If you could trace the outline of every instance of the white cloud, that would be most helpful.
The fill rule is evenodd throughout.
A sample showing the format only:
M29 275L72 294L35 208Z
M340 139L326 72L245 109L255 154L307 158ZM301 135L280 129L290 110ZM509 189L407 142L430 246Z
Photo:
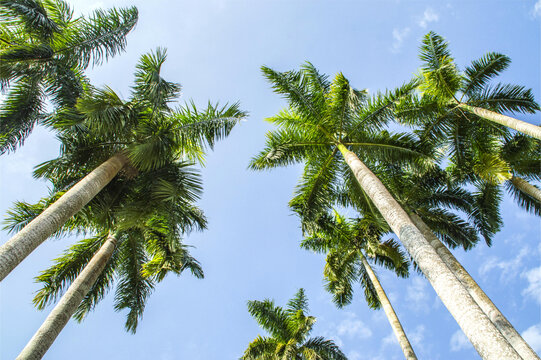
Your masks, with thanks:
M541 16L541 0L538 0L535 4L532 12L534 16Z
M522 295L529 296L531 297L541 305L541 265L540 267L534 268L524 272L521 274L521 278L525 278L528 282L528 287L522 291Z
M427 8L424 12L422 17L419 19L418 24L420 27L425 28L427 27L429 23L433 22L437 22L439 19L439 15L431 8Z
M395 28L392 33L393 39L392 47L390 48L391 52L396 53L400 52L400 51L405 40L409 35L411 31L409 27L404 27L406 28L399 29Z
M428 306L429 296L427 289L427 281L417 276L408 286L406 290L406 302L410 308L416 311L423 309L426 311L431 307Z
M348 317L340 322L336 328L337 334L340 336L344 336L352 338L367 338L372 336L372 332L368 326L363 322L361 320L357 319L355 313L347 313Z
M537 324L532 326L527 329L521 334L525 341L531 346L534 351L538 353L541 352L541 324Z
M351 360L361 360L362 358L360 353L356 351L352 351L348 353L347 358Z
M424 349L425 326L423 325L418 325L415 329L415 330L407 334L407 336L411 343L414 348L423 349Z
M528 247L523 247L520 251L515 258L508 260L501 260L497 257L490 257L480 266L479 271L480 275L486 278L486 276L494 270L501 270L501 282L508 282L517 276L524 263L524 259L528 257L532 253Z
M457 330L452 336L450 340L450 347L451 351L455 352L471 348L472 346L470 342L461 330Z
M387 336L382 339L382 344L386 347L389 345L399 345L398 341L394 332L390 332Z

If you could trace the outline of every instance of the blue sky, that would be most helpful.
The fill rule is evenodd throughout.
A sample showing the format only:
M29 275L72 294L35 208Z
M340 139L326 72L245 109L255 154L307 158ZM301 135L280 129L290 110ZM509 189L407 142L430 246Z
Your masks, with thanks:
M286 207L301 171L301 166L260 173L247 171L248 160L263 147L265 132L271 128L262 120L277 113L285 104L263 79L258 68L264 64L278 70L295 69L307 59L328 75L342 71L355 87L376 91L397 86L412 77L419 65L417 53L421 37L432 29L447 39L459 67L491 50L509 55L514 63L499 79L533 88L536 99L540 101L541 1L524 0L474 1L280 1L100 1L72 1L75 11L84 13L99 7L137 5L141 16L135 31L129 35L127 52L88 72L95 85L109 85L127 98L138 56L160 45L169 49L163 76L183 85L183 100L237 102L251 115L209 154L203 173L205 191L200 204L209 219L209 231L190 235L186 241L196 247L192 254L201 261L207 278L199 281L186 274L181 277L170 276L158 286L149 301L136 335L127 334L123 328L125 314L112 311L112 292L81 325L71 321L48 352L45 359L205 359L236 359L261 331L246 310L246 300L272 298L282 305L301 287L306 288L312 314L318 318L313 334L334 338L351 360L403 358L382 311L369 310L359 290L350 306L338 311L322 286L323 257L298 249L301 235L297 220ZM506 198L502 206L505 225L490 248L482 244L469 253L454 252L500 309L537 351L541 353L541 269L540 222ZM425 279L417 276L399 280L383 270L377 271L420 359L469 359L478 357ZM2 282L0 289L0 359L14 359L48 314L34 309L30 301L38 287L32 279L77 238L47 241ZM0 214L4 214L14 200L35 201L46 193L48 184L31 179L32 166L56 156L59 148L52 135L38 128L18 152L0 158ZM539 125L540 113L518 117ZM5 242L10 236L1 231L0 242Z

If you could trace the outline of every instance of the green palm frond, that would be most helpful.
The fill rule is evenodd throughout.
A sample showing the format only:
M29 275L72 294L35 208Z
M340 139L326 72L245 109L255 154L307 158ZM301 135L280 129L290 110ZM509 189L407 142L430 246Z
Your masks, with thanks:
M247 349L245 350L244 355L240 358L243 360L273 360L276 358L275 356L278 345L278 341L273 338L259 336L249 344Z
M24 26L26 32L34 35L45 41L60 29L58 26L48 15L46 9L41 1L29 0L2 0L0 3L0 18L13 22L17 22Z
M378 295L375 287L369 275L367 270L363 264L359 268L358 278L364 291L364 296L367 303L370 308L375 310L381 308L381 302ZM377 277L376 272L372 269L372 270Z
M96 281L77 309L73 316L78 322L82 322L91 311L94 310L97 305L105 296L112 287L115 277L115 271L118 264L118 251L115 251Z
M94 254L101 246L105 242L107 235L102 234L95 237L82 240L77 243L64 252L63 255L55 260L55 264L48 269L43 271L35 280L43 284L41 289L37 292L33 300L34 305L39 309L43 309L49 304L57 300L82 270L88 263Z
M474 194L474 201L472 211L469 215L470 219L475 225L477 229L483 236L487 245L491 245L493 235L500 230L502 223L499 206L502 198L502 194L501 190L498 186L485 182L476 184L477 191Z
M127 240L123 242L119 261L121 265L118 283L115 295L115 310L119 311L124 309L128 309L127 319L125 324L126 330L135 333L139 320L142 316L145 307L146 301L153 289L153 285L150 279L145 278L142 273L143 265L148 262L142 242L137 240L141 235L132 234Z
M317 158L313 157L306 162L305 169L300 182L296 187L293 199L289 202L289 206L295 211L301 214L303 218L311 219L330 207L334 192L336 191L335 185L338 174L338 163L336 159L339 155L336 149L331 154L322 158Z
M337 360L346 360L347 358L335 343L334 341L320 337L315 337L309 339L302 345L303 351L309 350L305 355L305 359L314 359Z
M493 86L485 86L484 89L471 95L467 103L479 107L485 108L499 113L506 112L529 113L534 113L540 109L538 104L535 100L531 89L526 89L524 86L508 84L497 84Z
M267 299L263 301L248 301L247 305L249 313L254 317L260 326L271 334L275 338L279 341L286 341L291 335L288 325L289 322L287 312L280 307L275 305L272 300Z
M36 79L22 79L10 90L3 102L0 112L0 155L8 151L14 151L18 146L22 144L40 118L43 110L44 92Z
M295 313L299 311L305 312L309 310L308 305L308 300L306 295L304 289L300 288L298 292L295 294L293 298L289 300L286 306L286 312L289 314Z
M235 125L247 117L247 112L240 110L239 103L221 105L217 103L214 105L209 102L206 108L202 110L198 109L193 102L189 102L182 107L174 111L171 115L171 119L174 125L174 131L181 146L191 147L195 146L202 149L208 147L213 149L215 143L229 135Z
M467 67L464 72L465 76L462 93L466 96L471 96L471 94L481 90L487 84L489 80L498 75L503 71L508 68L511 62L511 59L505 55L493 52L489 52L477 60L472 61L471 65Z
M134 93L133 95L135 99L145 102L150 102L150 107L155 111L158 109L167 109L169 103L180 95L181 85L176 83L168 82L160 76L161 68L167 57L165 48L157 48L157 50L143 55L140 59L136 66Z
M87 18L82 17L73 22L68 31L61 33L62 47L57 52L69 57L77 59L80 67L87 68L90 64L97 65L125 50L127 44L126 37L129 32L133 29L138 19L138 10L134 7L114 9L106 10L97 9Z
M311 71L299 71L277 72L263 65L261 68L263 75L272 85L274 92L282 95L288 100L291 107L299 112L309 115L306 121L314 122L322 119L324 113L325 93L317 92L311 92L309 84L314 81L318 81L322 77ZM324 88L326 92L328 88Z
M507 181L505 184L506 189L516 201L520 207L529 212L538 216L541 216L541 205L537 199L526 193L522 191L514 185L511 181ZM532 185L538 188L540 186Z
M353 287L353 283L359 279L359 275L362 271L358 262L359 255L357 251L351 251L343 252L332 250L328 252L324 269L325 289L331 293L333 297L333 302L340 308L351 303L354 291Z

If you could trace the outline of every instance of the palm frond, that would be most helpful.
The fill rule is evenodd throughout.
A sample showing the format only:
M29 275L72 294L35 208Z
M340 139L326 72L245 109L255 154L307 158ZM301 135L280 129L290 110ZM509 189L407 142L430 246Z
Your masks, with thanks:
M505 55L493 52L489 52L477 60L472 61L471 65L464 70L465 76L462 92L468 97L473 93L481 90L487 84L489 80L496 76L507 68L511 64L511 59Z

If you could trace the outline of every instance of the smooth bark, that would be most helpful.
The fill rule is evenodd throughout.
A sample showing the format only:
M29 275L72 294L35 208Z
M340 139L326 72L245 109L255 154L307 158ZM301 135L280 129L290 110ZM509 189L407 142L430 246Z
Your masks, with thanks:
M71 217L76 213L85 205L114 178L127 162L127 158L121 154L117 154L106 161L81 180L55 202L39 215L8 241L0 247L0 282L23 260L37 247L56 231Z
M361 256L361 260L375 289L384 311L395 335L407 360L418 360L402 326L379 280L366 259L362 254Z
M116 240L114 236L109 236L105 242L73 282L61 299L48 316L42 325L34 335L16 359L17 360L32 360L41 359L53 343L58 335L68 322L77 309L81 302L89 292L108 262L112 255L116 246Z
M533 137L541 140L541 127L527 122L523 121L482 108L477 107L465 104L466 103L459 103L458 106L463 109L485 119L499 124L510 128L522 133Z
M476 302L503 335L524 360L539 360L540 359L532 349L525 341L475 281L467 271L417 214L411 213L410 217L421 232L429 241L438 254L455 275L462 283Z
M541 190L528 182L528 181L516 176L512 176L510 180L519 190L529 195L534 198L539 202L541 203Z
M398 237L431 284L442 301L457 322L476 350L483 359L496 360L518 360L522 359L488 318L460 282L454 275L414 224L408 215L396 201L381 182L359 159L356 155L341 144L337 145L360 185L381 213L393 231Z

